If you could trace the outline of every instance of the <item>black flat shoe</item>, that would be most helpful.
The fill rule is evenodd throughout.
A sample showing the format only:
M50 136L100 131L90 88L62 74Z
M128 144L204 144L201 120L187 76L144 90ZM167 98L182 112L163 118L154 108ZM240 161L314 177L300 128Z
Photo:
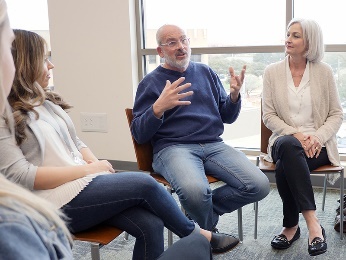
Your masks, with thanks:
M327 251L327 247L326 236L324 228L321 225L323 239L319 237L315 237L312 241L310 245L308 240L308 251L310 256L314 256L322 254L326 252Z
M282 234L275 236L271 242L271 246L276 249L286 249L290 247L293 243L295 241L300 238L300 229L299 225L293 237L289 242L286 236Z
M240 243L239 239L231 235L220 233L216 233L212 232L212 235L210 243L212 248L212 253L216 253L217 254L226 252L232 249Z

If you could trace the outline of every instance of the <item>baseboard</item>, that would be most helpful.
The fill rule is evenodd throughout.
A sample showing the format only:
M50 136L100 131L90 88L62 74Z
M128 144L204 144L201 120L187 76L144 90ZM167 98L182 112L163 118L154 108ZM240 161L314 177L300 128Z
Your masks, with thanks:
M138 167L136 162L122 161L113 160L109 160L109 162L114 166L112 167L119 170L134 171L138 171ZM319 175L313 174L315 175L311 175L312 186L315 187L321 187L321 189L324 185L324 176L326 175L320 174ZM330 189L339 189L340 185L340 180L338 180L334 185L330 185L327 181L327 188ZM270 183L275 184L275 174L271 173L266 173L267 176L270 182Z

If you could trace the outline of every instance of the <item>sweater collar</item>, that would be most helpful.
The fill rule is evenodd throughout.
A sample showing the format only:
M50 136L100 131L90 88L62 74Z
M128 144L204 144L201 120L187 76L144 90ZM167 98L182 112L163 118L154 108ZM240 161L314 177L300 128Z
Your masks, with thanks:
M164 68L162 65L159 65L157 68L158 71L169 75L177 76L182 77L186 74L190 72L195 65L194 62L190 61L188 66L186 70L183 72L181 72L169 69Z

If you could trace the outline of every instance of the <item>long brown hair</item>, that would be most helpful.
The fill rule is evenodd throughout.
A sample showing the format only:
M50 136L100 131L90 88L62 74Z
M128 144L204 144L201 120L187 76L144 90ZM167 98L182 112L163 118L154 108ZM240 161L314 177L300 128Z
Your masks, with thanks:
M30 31L14 29L15 39L12 45L12 53L16 70L13 85L8 100L12 108L15 124L15 135L18 146L24 141L26 137L25 130L27 126L29 116L28 112L34 112L37 119L39 116L33 107L41 105L45 100L49 100L66 110L72 107L62 99L60 95L46 88L39 85L36 80L42 76L47 50L47 45L44 39L36 33Z

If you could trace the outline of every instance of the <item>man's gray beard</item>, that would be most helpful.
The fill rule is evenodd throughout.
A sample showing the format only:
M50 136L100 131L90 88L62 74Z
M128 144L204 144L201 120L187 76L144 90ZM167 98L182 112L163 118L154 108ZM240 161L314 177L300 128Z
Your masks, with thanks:
M165 59L166 63L170 66L178 69L179 70L184 70L188 67L191 55L188 51L186 59L180 60L175 60L168 58L170 57L165 57Z

